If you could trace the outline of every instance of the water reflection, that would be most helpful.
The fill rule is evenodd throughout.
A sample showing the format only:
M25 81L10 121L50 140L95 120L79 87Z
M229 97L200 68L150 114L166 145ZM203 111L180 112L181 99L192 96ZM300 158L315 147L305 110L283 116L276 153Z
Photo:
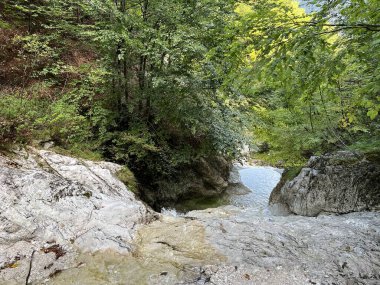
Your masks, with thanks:
M170 215L176 215L194 210L203 210L209 208L214 208L226 205L232 205L243 208L252 208L260 215L270 215L268 204L270 194L281 178L282 170L277 168L256 166L245 166L243 167L235 166L236 170L239 172L241 180L241 184L231 185L224 195L220 197L204 198L196 198L179 202L174 206L175 210L171 209L163 209L163 212Z
M260 211L265 211L268 205L269 197L272 191L281 179L282 170L270 167L265 167L251 166L242 169L239 171L241 179L242 184L248 188L249 188L250 192L244 195L231 195L229 198L230 204L237 206L254 208Z

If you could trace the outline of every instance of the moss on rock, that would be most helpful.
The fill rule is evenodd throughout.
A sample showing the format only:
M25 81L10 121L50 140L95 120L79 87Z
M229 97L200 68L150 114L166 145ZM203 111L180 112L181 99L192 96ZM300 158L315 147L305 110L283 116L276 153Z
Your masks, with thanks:
M129 190L136 194L138 194L138 184L136 179L132 171L126 166L123 167L123 168L116 173L117 177L127 186Z

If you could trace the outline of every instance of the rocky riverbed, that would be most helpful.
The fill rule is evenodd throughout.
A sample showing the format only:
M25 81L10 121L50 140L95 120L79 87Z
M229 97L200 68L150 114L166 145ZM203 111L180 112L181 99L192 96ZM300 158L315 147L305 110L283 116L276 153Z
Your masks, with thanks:
M193 211L180 216L156 213L137 199L113 174L121 167L113 163L84 161L41 150L27 149L0 156L0 284L195 284L380 284L380 214L376 212L365 212L342 215L320 215L316 217L258 215L256 208L233 206L226 206L200 211Z

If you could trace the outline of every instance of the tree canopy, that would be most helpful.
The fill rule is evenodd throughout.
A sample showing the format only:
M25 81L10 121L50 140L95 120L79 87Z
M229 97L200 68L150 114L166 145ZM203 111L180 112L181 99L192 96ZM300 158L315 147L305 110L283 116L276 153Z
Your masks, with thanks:
M378 1L342 0L306 1L315 7L314 12L305 12L295 0L257 0L253 1L211 0L186 1L182 0L66 0L4 0L0 5L0 135L2 144L10 143L53 140L60 148L76 153L100 156L116 161L166 175L171 175L176 168L201 156L222 155L232 159L239 156L244 145L268 145L270 150L259 157L273 162L280 161L285 165L301 163L311 155L344 148L375 150L379 148L380 77L379 72L380 48L380 9Z

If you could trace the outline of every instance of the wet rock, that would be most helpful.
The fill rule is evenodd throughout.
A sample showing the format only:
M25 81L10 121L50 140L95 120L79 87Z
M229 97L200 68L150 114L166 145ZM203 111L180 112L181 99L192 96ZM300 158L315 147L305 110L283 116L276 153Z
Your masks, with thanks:
M0 283L11 284L25 284L27 273L32 262L32 267L29 281L34 282L43 280L51 275L73 266L75 257L78 252L93 252L101 250L112 250L122 253L130 252L137 225L149 222L154 218L155 214L139 201L134 196L114 175L121 167L113 163L85 161L60 155L50 151L30 149L18 151L9 156L0 156L0 269ZM16 256L18 260L14 262Z
M375 161L369 161L362 155L350 152L343 151L318 157L313 157L310 159L307 167L302 169L299 175L292 180L285 183L280 192L274 191L272 199L286 204L292 212L300 215L315 216L323 212L342 213L347 213L357 211L380 209L380 164Z
M205 228L203 224L197 220L187 219L183 217L176 217L164 216L159 220L154 222L142 228L138 231L138 235L136 239L136 249L135 254L149 260L153 260L161 264L188 266L222 262L225 258L223 254L219 253L212 245L208 243L205 237Z

